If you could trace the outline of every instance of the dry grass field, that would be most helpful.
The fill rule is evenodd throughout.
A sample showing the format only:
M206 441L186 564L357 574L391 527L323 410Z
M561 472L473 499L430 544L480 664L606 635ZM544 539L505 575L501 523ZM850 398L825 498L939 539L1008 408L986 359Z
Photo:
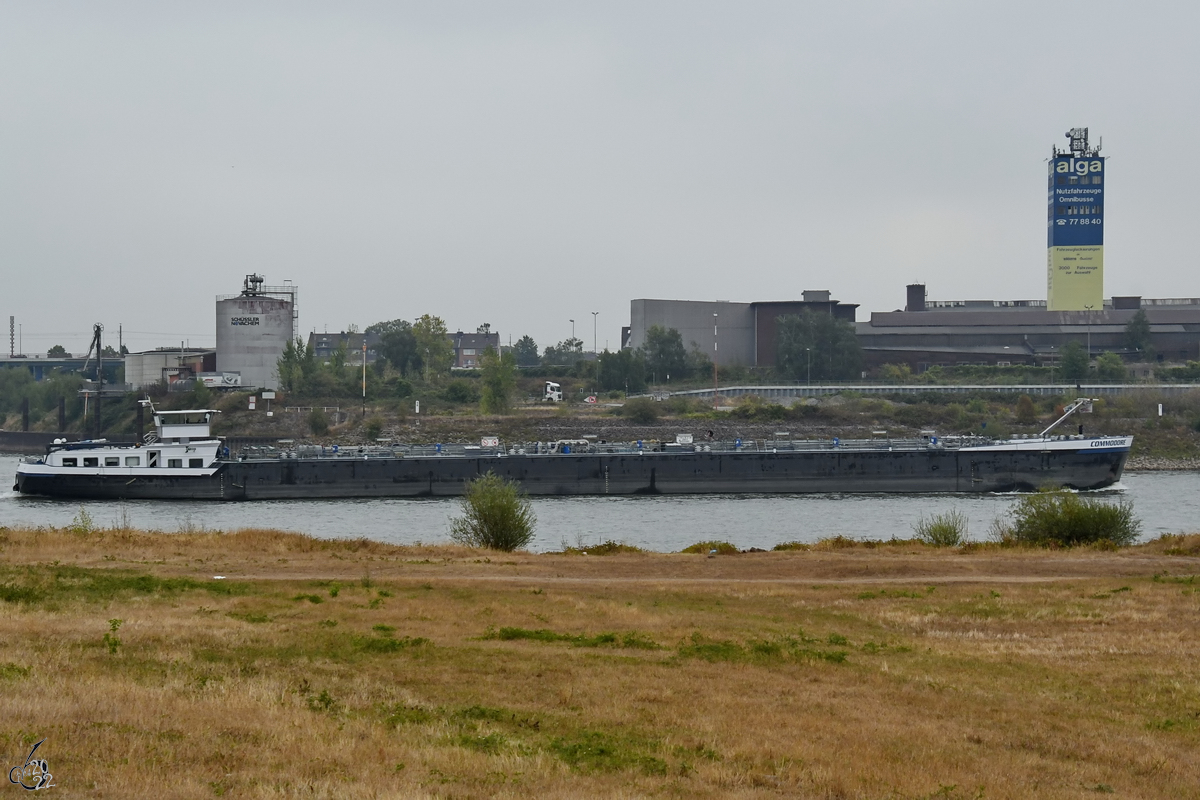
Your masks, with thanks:
M179 533L0 529L0 751L7 771L39 740L61 797L603 797L1048 798L1200 796L1200 637L1200 536L1179 537L1121 551L937 550L913 544L732 555L536 555L324 541L272 531Z

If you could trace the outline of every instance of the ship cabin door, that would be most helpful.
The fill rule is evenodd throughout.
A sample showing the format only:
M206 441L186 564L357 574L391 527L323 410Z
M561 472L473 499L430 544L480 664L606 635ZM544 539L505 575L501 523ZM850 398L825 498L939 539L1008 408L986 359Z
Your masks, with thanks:
M147 452L147 467L155 468L159 466L159 457L160 451L152 450Z

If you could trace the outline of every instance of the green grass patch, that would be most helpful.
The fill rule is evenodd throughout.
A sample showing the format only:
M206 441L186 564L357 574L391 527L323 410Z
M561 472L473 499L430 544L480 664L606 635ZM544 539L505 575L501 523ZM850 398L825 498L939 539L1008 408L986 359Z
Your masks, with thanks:
M17 680L27 677L30 673L30 668L21 666L11 662L0 663L0 681Z
M491 755L497 754L508 747L508 739L499 733L492 733L484 735L480 735L469 733L462 733L453 738L454 744L463 748Z
M249 584L226 581L198 581L188 578L164 578L121 570L93 569L64 565L32 567L24 570L21 581L12 580L17 577L16 570L5 570L8 581L0 585L0 600L16 603L49 603L73 600L94 603L103 603L122 597L151 594L173 596L190 591L202 590L211 594L229 596L246 594L250 592Z
M377 637L355 637L353 643L356 650L366 653L381 654L394 653L409 649L418 648L429 644L429 640L423 637L408 637L394 638L390 636L379 636Z
M880 598L896 598L921 599L927 597L927 593L923 593L906 590L888 590L884 589L876 592L866 591L858 594L856 599L865 600Z
M844 650L830 650L811 646L815 640L808 637L778 637L770 639L751 639L744 643L727 640L710 639L697 632L677 647L677 657L700 659L711 663L726 662L768 663L794 661L824 661L832 663L845 663L848 653ZM829 634L828 644L845 646L849 644L846 638L837 634Z
M228 612L227 616L231 618L236 619L255 624L268 623L272 621L272 618L265 614L254 612L246 612L242 613L236 612Z
M812 544L795 541L790 541L777 544L771 549L774 551L808 551L812 549Z
M435 721L438 717L435 713L419 707L397 705L384 709L384 723L391 727L397 727L402 725L425 724Z
M573 769L584 772L638 771L648 775L664 775L668 772L666 762L646 752L648 748L636 742L596 731L583 730L566 736L553 738L548 747L549 751Z
M484 634L483 639L505 641L526 640L550 643L566 643L576 647L602 647L607 646L636 649L661 649L661 646L645 635L637 632L617 633L602 633L590 636L585 634L576 635L560 633L546 629L533 630L516 627L503 627L498 630L490 630Z
M325 601L319 595L311 594L299 594L290 599L294 601L307 601L314 604L319 604Z

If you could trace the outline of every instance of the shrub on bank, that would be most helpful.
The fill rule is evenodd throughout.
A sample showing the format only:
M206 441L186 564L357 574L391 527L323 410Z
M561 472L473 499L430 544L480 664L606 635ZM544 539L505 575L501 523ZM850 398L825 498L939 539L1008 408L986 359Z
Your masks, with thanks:
M936 514L928 518L922 517L913 527L916 538L928 545L939 547L956 547L961 545L966 541L968 530L968 520L965 514L957 510L952 510L941 514Z
M462 502L463 516L451 520L450 538L457 543L471 547L481 547L504 551L511 551L527 546L533 539L536 519L527 496L520 489L518 484L489 472L470 483Z
M719 541L707 541L705 542L699 542L689 546L680 551L681 553L704 554L709 554L715 551L717 554L724 555L738 554L740 552L737 547L727 542Z
M649 424L658 421L661 412L655 401L649 398L641 397L627 401L620 410L623 417L635 423Z
M307 421L311 432L317 436L326 436L329 432L329 428L327 416L323 410L315 407L309 414Z
M1095 544L1107 544L1115 546L1127 546L1136 542L1142 523L1134 516L1132 502L1124 499L1111 504L1099 498L1084 497L1066 490L1042 491L1022 498L1009 513L1011 522L998 521L995 532L997 538L1004 544L1020 544L1047 547L1066 547Z

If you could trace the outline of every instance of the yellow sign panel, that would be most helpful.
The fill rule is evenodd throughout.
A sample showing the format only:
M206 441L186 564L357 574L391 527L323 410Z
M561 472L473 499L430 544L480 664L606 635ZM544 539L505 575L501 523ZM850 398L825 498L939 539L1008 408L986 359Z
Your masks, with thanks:
M1092 309L1103 309L1103 245L1080 245L1051 247L1048 251L1048 311L1080 311Z

